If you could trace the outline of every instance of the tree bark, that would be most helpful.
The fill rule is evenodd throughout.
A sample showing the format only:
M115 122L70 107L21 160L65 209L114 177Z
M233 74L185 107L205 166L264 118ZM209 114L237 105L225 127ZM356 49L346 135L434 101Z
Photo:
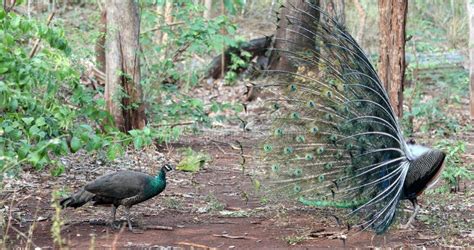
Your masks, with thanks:
M474 120L474 2L471 0L467 0L468 19L469 25L469 63L470 75L469 73L470 79L470 114L471 120Z
M212 0L204 0L204 4L205 8L203 16L206 19L210 19L211 17Z
M95 46L96 58L96 64L97 68L103 72L105 72L106 62L105 48L106 36L107 27L106 22L107 22L106 11L104 8L101 13L101 16L99 26L99 30L100 34Z
M367 18L367 14L364 8L360 2L359 0L353 0L354 2L354 4L359 14L360 18L359 29L356 35L356 40L359 44L361 48L364 48L364 41L363 37L365 32L365 27Z
M345 25L345 5L344 0L327 0L322 2L326 4L324 9L328 12L328 14L338 21L341 25Z
M107 19L106 64L106 77L105 96L107 109L114 118L117 127L122 131L126 131L143 128L146 124L145 107L142 101L142 93L140 83L139 44L140 25L137 2L133 0L106 0Z
M388 92L394 111L398 117L402 117L403 105L403 87L405 67L405 31L408 0L379 0L379 23L380 37L379 60L378 70L379 72L379 76L385 88Z
M274 47L275 49L270 56L269 63L269 68L275 70L284 70L290 72L295 72L296 68L292 64L288 58L280 55L279 50L299 51L303 48L314 48L315 44L315 39L311 32L306 31L301 28L295 30L296 26L292 26L291 22L295 21L306 26L306 28L310 30L313 28L310 26L315 24L314 19L319 20L319 12L313 8L303 0L287 0L285 4L286 8L280 8L280 11L278 15L278 24L275 36L275 40ZM304 34L311 39L301 40L295 40L296 37L302 38L300 36L296 36L295 32ZM313 17L298 13L295 9L299 9L312 15ZM319 0L311 1L312 4L319 6ZM294 5L294 9L289 7Z

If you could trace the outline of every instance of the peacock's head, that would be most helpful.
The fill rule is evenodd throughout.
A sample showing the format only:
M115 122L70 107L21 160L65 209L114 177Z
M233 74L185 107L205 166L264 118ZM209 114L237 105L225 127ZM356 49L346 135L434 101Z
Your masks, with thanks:
M165 173L170 171L174 169L172 168L171 164L165 164L162 168L161 170L165 172Z

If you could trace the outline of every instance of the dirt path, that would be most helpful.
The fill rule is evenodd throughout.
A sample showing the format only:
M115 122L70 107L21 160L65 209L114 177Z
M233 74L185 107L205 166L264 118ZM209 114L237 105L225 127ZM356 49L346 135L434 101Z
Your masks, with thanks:
M135 231L112 229L105 224L105 220L109 220L110 208L86 206L76 209L65 209L61 214L64 221L61 234L65 246L78 249L87 249L92 245L99 248L116 247L127 247L134 248L164 246L181 247L186 249L231 248L255 249L333 247L373 247L377 246L394 247L473 245L472 236L472 229L455 234L440 233L436 228L442 228L443 215L447 215L454 219L465 218L465 214L472 210L472 206L455 206L472 197L460 194L449 203L455 208L446 211L430 205L422 211L423 222L418 221L414 230L403 231L395 229L384 235L374 237L371 232L357 232L338 225L336 220L327 209L310 208L287 202L272 204L264 202L253 190L253 186L249 173L242 173L240 152L230 145L213 140L207 141L201 138L192 139L168 149L176 154L176 147L191 145L196 150L201 150L211 155L213 159L204 169L195 174L176 171L170 172L168 186L164 193L132 209ZM53 246L51 232L54 210L50 205L52 191L65 186L69 192L79 187L96 176L111 171L115 171L118 166L126 168L129 166L142 171L150 171L149 169L136 167L160 165L163 158L156 151L167 151L160 149L128 154L118 162L104 165L98 158L76 154L74 159L70 159L68 172L57 178L51 177L46 171L26 173L13 185L24 186L15 192L6 192L5 198L12 206L11 226L26 234L22 236L12 228L9 232L9 246L25 246L30 239L33 246L45 248ZM430 223L426 218L431 218L432 213L438 213L440 219ZM118 218L123 219L123 210L119 209ZM29 230L34 220L34 229L30 235ZM468 227L471 222L467 222L461 226ZM162 229L151 229L158 226ZM27 183L23 180L32 180ZM253 165L247 162L247 166Z

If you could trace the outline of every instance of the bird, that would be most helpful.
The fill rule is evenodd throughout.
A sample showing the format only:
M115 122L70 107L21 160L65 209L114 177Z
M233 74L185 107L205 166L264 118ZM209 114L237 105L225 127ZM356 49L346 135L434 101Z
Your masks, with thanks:
M286 38L277 38L291 49L278 48L271 51L281 57L286 57L292 66L292 70L280 69L264 69L263 78L254 84L261 90L268 92L263 99L271 121L263 130L256 156L263 173L259 180L259 186L264 188L265 194L279 198L295 199L305 205L323 207L347 208L345 215L348 225L363 230L371 230L378 234L384 234L394 222L402 200L410 200L415 208L405 227L412 223L419 209L417 198L439 179L446 155L442 151L413 143L405 139L398 119L390 102L389 96L370 61L358 44L340 23L317 6L306 2L318 16L288 4L281 8L291 8L287 15Z
M121 205L125 207L128 226L131 232L133 230L130 219L130 207L154 197L164 191L166 187L166 173L173 169L170 164L165 164L156 176L152 176L144 173L128 170L120 171L102 176L87 184L82 188L70 196L61 200L60 205L62 208L71 207L75 208L80 207L90 201L94 201L93 205L112 205L112 216L111 225L115 223L116 210Z

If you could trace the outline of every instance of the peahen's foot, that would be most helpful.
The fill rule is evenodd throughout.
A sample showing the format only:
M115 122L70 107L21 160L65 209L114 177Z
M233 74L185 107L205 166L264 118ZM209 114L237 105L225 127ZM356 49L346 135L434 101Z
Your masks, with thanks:
M122 227L123 223L124 222L118 221L111 221L113 222L109 222L109 226L113 229L120 229Z

